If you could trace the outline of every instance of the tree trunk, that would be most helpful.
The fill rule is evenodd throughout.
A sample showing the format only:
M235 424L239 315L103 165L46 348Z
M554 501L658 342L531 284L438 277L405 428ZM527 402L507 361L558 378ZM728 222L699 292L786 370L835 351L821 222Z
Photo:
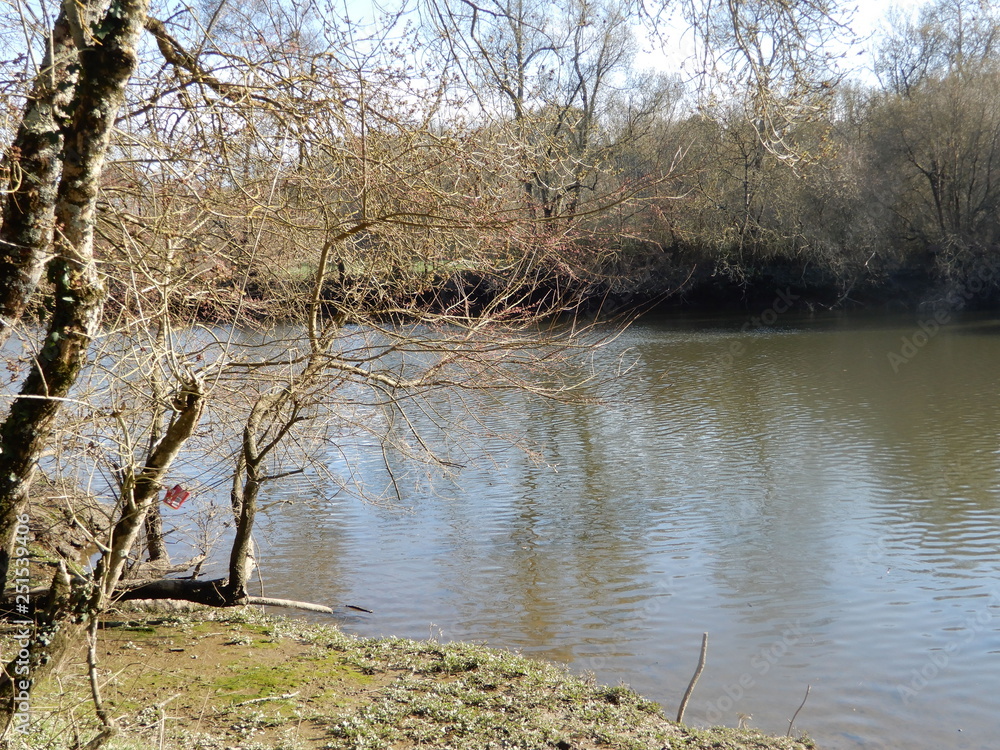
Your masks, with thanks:
M165 565L169 565L169 556L163 530L162 517L157 504L153 503L149 509L145 523L145 529L147 558L149 562L155 562Z
M228 595L231 601L237 601L249 595L247 589L254 566L252 550L252 534L260 485L256 468L254 465L248 472L247 480L244 485L239 508L233 508L236 515L236 532L230 554Z
M23 513L39 456L52 436L53 426L62 400L67 397L86 359L88 347L98 327L105 293L93 257L95 213L99 183L115 119L124 100L125 86L135 70L137 59L135 50L148 10L148 0L117 0L102 16L93 8L72 0L64 3L69 31L79 49L79 79L69 110L73 119L62 128L61 153L52 153L53 159L62 161L61 179L54 197L54 220L59 229L53 241L54 258L48 267L55 294L55 306L45 342L0 432L0 583L5 586L19 513ZM11 282L10 266L2 282L13 288L19 284Z
M6 585L18 516L25 512L38 459L51 438L54 423L62 402L68 395L85 361L88 346L98 326L103 304L103 289L92 256L69 251L54 260L49 268L58 300L43 347L0 429L0 542L0 584Z
M228 579L216 579L201 581L189 579L168 579L164 578L140 583L127 582L121 586L116 594L116 601L137 600L163 600L184 601L214 607L228 607L245 605L271 606L332 614L336 611L331 607L303 601L252 596L243 596L236 600L232 598Z
M155 363L151 371L149 380L154 411L150 431L147 455L151 456L163 434L164 426L164 412L167 393L162 373ZM145 530L147 557L150 562L158 562L165 565L169 563L169 557L163 530L162 516L158 503L154 502L150 507L146 517ZM155 341L156 351L166 352L165 322L161 319L157 326Z
M55 21L44 60L27 99L17 133L4 158L12 167L3 207L0 228L0 346L6 341L23 313L37 285L51 250L57 189L62 171L64 134L69 119L70 103L75 94L78 81L78 54L66 15L63 10Z

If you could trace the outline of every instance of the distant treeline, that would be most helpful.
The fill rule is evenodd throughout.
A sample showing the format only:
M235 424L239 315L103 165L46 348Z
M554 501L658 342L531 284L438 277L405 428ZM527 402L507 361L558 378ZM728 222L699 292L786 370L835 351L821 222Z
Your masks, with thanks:
M874 84L837 83L822 114L783 133L785 152L761 144L759 126L739 107L719 107L659 125L649 138L663 149L681 149L685 155L660 198L630 218L627 243L622 246L622 271L638 290L658 278L666 291L685 268L692 274L669 303L707 305L751 304L754 299L771 300L775 288L795 287L811 305L915 306L926 303L964 307L996 307L1000 302L1000 28L993 4L938 0L911 17L892 15L887 33L877 42ZM632 165L642 159L638 151L624 160Z
M210 57L184 58L185 29L152 26L160 48L174 49L180 74L146 63L147 78L129 91L129 136L117 134L105 178L97 240L110 291L124 309L163 304L203 319L225 320L234 313L295 318L307 304L320 262L326 264L323 299L326 312L352 319L495 310L502 296L506 316L567 309L596 314L636 306L731 308L769 304L777 289L792 289L810 307L945 305L978 308L1000 304L1000 117L1000 15L990 5L968 0L936 0L911 16L896 14L874 44L874 68L864 83L828 69L816 49L808 73L755 70L756 78L737 76L716 96L675 76L635 72L632 14L614 3L533 1L522 16L469 14L467 5L438 0L440 26L409 28L392 47L354 67L339 62L358 54L352 34L327 22L321 39L314 19L227 8ZM758 1L745 7L796 14L795 7Z

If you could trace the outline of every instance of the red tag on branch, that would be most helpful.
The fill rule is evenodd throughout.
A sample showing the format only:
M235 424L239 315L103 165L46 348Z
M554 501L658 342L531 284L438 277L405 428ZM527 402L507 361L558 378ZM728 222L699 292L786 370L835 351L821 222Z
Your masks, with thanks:
M168 490L164 498L164 503L174 509L179 509L190 496L190 492L186 491L178 484Z

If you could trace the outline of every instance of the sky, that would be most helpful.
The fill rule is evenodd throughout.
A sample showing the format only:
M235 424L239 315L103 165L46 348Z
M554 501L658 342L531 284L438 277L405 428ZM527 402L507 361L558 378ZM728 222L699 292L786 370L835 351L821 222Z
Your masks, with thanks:
M847 59L851 61L852 77L864 80L873 77L871 39L880 30L890 9L899 8L906 12L912 12L931 0L868 0L857 6L850 25L855 35L860 40L860 48L849 52ZM661 70L667 72L688 72L692 66L690 59L695 49L690 32L685 32L682 23L676 22L669 38L669 48L665 48L660 44L645 37L641 28L636 26L637 36L640 40L641 50L636 61L637 68Z
M671 73L680 73L683 79L693 73L694 64L691 59L694 49L692 36L678 18L673 24L666 45L648 38L641 27L635 27L641 50L636 61L637 69L651 69ZM911 11L929 0L860 0L852 24L855 34L862 40L869 38L878 31L890 9L895 6ZM414 9L421 0L331 0L330 5L338 15L346 14L354 21L369 21L404 3ZM875 84L872 68L871 44L862 43L864 50L850 51L844 59L850 63L850 77ZM56 7L46 0L17 0L16 5L23 9L28 17L43 18ZM24 37L17 28L7 30L8 34L3 39L5 50L11 58L18 49L23 49Z
M673 23L666 46L649 38L640 26L635 27L641 50L637 58L636 65L639 69L652 69L667 72L683 72L691 70L692 64L689 59L694 51L693 41L690 32L685 32L683 23L678 17ZM931 0L854 0L855 10L851 24L854 33L861 40L869 39L878 32L889 10L895 6L910 12ZM403 1L412 8L420 0L335 0L341 7L345 7L352 18L371 19L377 14L398 6ZM865 79L872 77L870 45L863 41L864 54L859 55L853 50L847 55L858 70L853 77ZM849 7L852 0L845 0Z

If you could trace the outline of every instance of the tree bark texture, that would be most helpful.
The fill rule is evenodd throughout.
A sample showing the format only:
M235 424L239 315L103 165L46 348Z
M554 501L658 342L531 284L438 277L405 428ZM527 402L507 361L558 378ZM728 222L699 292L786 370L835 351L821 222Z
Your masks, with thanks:
M16 135L5 156L10 172L0 226L0 346L6 341L26 308L40 278L52 249L54 215L58 185L62 173L64 134L70 121L71 103L76 93L79 76L79 57L67 16L63 10L55 21L43 61L27 99Z

